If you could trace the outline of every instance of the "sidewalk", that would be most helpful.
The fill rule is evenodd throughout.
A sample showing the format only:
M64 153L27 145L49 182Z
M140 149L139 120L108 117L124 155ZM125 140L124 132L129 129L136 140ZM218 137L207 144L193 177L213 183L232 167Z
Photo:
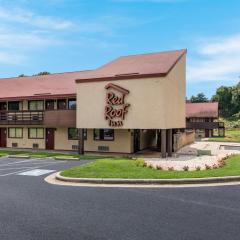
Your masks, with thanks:
M161 158L143 158L146 160L147 164L152 166L155 168L160 167L164 170L168 170L170 169L174 170L183 171L187 166L189 171L193 171L200 167L201 170L206 169L206 165L212 168L218 166L218 161L230 155L235 154L240 154L240 143L218 142L208 142L200 141L184 147L177 152L176 156L163 159ZM211 156L207 155L197 156L198 150L207 150L211 151Z

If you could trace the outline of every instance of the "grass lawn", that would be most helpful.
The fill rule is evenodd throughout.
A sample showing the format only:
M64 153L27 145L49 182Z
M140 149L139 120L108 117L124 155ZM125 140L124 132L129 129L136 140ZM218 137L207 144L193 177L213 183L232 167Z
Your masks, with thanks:
M28 156L36 158L40 158L55 157L70 158L78 158L86 160L98 159L102 159L104 157L100 156L96 156L88 155L81 156L75 153L67 154L69 153L63 153L45 152L41 152L22 150L0 150L0 157L11 155Z
M226 130L225 135L225 137L215 137L209 138L209 141L219 141L234 142L240 142L240 129L233 129L231 130Z
M222 168L206 170L189 172L181 171L167 171L151 169L146 167L138 166L136 165L136 161L132 160L123 159L119 160L107 159L100 160L83 165L66 170L60 173L61 175L66 177L85 178L114 178L137 179L163 179L186 178L199 178L208 177L231 176L236 176L240 175L240 155L236 156L233 156L226 160L226 165Z

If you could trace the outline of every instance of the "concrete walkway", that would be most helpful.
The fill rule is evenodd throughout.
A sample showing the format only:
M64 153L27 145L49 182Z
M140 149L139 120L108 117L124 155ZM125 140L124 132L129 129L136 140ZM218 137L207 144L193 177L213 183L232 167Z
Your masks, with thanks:
M145 158L147 165L150 165L155 168L160 168L164 170L173 170L182 171L187 168L189 171L199 170L203 170L209 167L212 168L217 168L220 161L230 155L235 154L240 154L240 143L217 142L198 141L190 145L184 147L177 152L174 157L164 158L166 159L158 158ZM207 155L199 156L198 155L199 150L207 150L211 152L211 156Z

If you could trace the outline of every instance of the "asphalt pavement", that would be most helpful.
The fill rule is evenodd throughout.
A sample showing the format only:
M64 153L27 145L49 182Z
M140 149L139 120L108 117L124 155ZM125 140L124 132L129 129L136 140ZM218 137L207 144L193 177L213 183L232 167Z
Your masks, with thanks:
M0 158L0 240L109 240L181 240L198 240L202 239L221 240L240 240L240 186L203 187L197 188L108 188L86 187L72 187L47 184L44 179L47 175L60 170L81 164L86 162L57 161L48 159L14 159Z

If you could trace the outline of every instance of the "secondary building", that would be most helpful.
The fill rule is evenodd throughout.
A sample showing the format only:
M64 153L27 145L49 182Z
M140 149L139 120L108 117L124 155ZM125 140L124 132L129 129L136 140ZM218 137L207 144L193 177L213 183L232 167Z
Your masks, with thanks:
M225 129L224 124L223 122L219 122L219 107L218 102L210 102L206 103L187 103L186 106L186 128L189 129L194 129L196 138L210 137L217 136L224 136L225 134Z
M95 70L27 77L0 79L0 147L5 147L62 150L76 150L92 152L104 152L133 153L148 148L153 148L160 152L163 157L170 156L179 144L179 129L184 129L186 124L185 98L186 78L186 50L181 50L165 52L127 56L119 58Z

